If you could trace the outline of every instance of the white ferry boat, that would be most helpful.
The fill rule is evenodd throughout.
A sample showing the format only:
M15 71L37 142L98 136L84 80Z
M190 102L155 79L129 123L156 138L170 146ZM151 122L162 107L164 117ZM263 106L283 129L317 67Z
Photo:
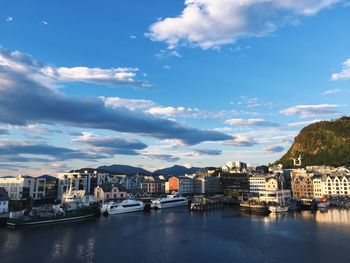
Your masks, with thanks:
M145 205L142 201L132 200L125 200L119 203L115 202L110 202L102 205L101 210L100 210L103 215L112 215L126 213L136 212L143 211L145 206Z
M153 200L152 199L151 208L158 209L176 207L183 206L187 206L188 204L188 199L184 198L186 197L181 197L177 194L173 194L175 195L168 195L168 196L164 198L160 198Z

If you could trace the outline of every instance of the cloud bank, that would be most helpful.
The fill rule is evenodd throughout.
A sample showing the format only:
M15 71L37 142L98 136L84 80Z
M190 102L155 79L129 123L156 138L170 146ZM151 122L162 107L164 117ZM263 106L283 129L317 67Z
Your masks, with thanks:
M232 139L232 136L220 132L195 129L174 121L155 117L148 114L138 112L134 112L125 108L119 108L115 109L105 106L105 104L100 98L94 98L82 100L71 98L52 87L52 79L40 73L41 67L39 63L28 56L18 51L12 52L4 49L0 49L0 122L15 125L25 125L33 123L60 124L73 127L104 129L128 133L132 133L162 139L177 139L189 145L197 144L206 141L220 141Z
M176 17L163 19L151 25L149 31L146 35L155 41L163 41L167 43L170 48L183 44L188 44L201 47L203 49L207 49L233 43L241 38L250 37L262 37L275 31L280 27L290 24L297 24L299 17L314 15L323 9L330 7L337 3L343 2L340 0L247 0L184 0L185 7L181 14Z

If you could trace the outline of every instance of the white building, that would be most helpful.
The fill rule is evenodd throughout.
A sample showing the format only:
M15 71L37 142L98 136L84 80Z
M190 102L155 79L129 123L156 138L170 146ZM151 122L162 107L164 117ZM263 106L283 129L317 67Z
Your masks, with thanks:
M71 186L73 190L83 190L91 194L95 193L94 192L94 188L106 182L109 174L103 173L99 173L96 171L91 172L87 171L81 172L82 171L74 172L75 171L67 173L59 173L57 177L58 179L58 198L62 198L61 197Z
M249 192L253 194L257 194L261 191L264 191L265 189L266 182L267 178L271 178L270 177L264 176L252 176L250 177L249 178Z
M229 161L231 162L227 162L225 166L222 166L222 171L225 172L231 172L233 173L238 172L242 172L247 170L247 164L243 162L237 161Z
M6 188L0 187L0 214L4 213L8 213L9 202L9 198L7 193L5 189Z
M263 202L288 203L291 199L291 191L289 190L285 190L281 188L279 183L277 179L275 178L270 178L266 180L265 189L266 190L260 191L259 192L259 200Z
M4 187L8 194L10 200L23 200L29 197L33 198L35 200L41 199L45 197L46 183L46 177L43 176L39 177L33 177L24 175L20 175L16 177L0 177L0 187Z
M314 198L319 199L325 197L349 197L350 195L350 174L338 173L332 173L334 174L322 175L317 175L313 177L313 182Z

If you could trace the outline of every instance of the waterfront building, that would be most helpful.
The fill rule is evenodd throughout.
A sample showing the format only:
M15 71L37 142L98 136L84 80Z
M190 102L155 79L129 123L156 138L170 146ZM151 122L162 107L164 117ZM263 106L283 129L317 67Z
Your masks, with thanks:
M127 193L123 187L123 186L119 184L105 183L101 185L96 187L94 190L94 195L97 201L100 202L104 202L108 200L115 199L124 199L127 197Z
M264 191L265 190L266 180L269 178L271 178L271 176L268 177L267 175L259 175L257 176L250 176L249 179L249 192L254 195L258 195L260 191Z
M180 194L186 195L193 194L193 178L192 178L188 176L182 176L176 177L174 176L169 178L165 185L165 192L168 193L177 192Z
M293 198L296 199L305 199L303 198L309 199L313 199L314 197L314 188L313 181L314 173L308 171L304 169L295 169L297 170L293 170L291 175L292 185Z
M134 190L141 189L141 183L143 176L137 174L135 175L126 175L120 182L126 190Z
M279 180L281 179L277 177L270 177L266 179L265 188L264 190L260 191L259 192L259 201L265 202L284 203L288 203L291 199L291 191L282 187L283 185L282 186L283 181Z
M350 195L350 174L348 173L340 173L336 172L338 173L315 175L313 179L314 189L314 196L317 200L318 199L325 197L349 197Z
M9 203L9 198L7 193L4 187L0 187L0 214L7 213L8 213L9 209L8 211Z
M109 175L108 173L102 173L95 170L94 171L90 170L86 170L84 171L81 170L77 171L72 171L68 173L58 173L58 198L60 199L70 186L75 190L83 190L90 194L94 194L94 189L99 185L105 183Z
M219 177L210 175L200 174L201 175L196 175L193 179L193 193L196 194L205 194L209 195L216 194L221 192L220 181Z
M36 198L37 194L38 193L33 190L36 189L42 189L39 187L40 188L35 187L35 178L28 176L24 175L20 175L16 177L9 176L5 177L0 177L0 187L1 187L5 188L6 192L7 192L10 199L11 200L24 200L30 197L34 198L34 195ZM36 185L40 185L42 183L40 183Z
M244 172L239 172L231 173L223 172L219 174L220 186L221 190L223 191L225 195L228 195L236 197L243 197L243 196L248 194L249 192L249 174Z
M165 180L162 178L164 177L156 176L144 176L142 180L141 181L141 189L151 195L158 195L165 192Z

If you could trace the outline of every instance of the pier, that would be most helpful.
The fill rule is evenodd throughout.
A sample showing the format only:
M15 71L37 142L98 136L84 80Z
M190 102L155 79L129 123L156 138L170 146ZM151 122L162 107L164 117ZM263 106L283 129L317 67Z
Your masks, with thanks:
M189 209L192 211L205 211L209 210L216 209L223 207L224 203L225 202L227 198L221 195L217 195L217 196L208 197L202 196L195 196L192 201Z

